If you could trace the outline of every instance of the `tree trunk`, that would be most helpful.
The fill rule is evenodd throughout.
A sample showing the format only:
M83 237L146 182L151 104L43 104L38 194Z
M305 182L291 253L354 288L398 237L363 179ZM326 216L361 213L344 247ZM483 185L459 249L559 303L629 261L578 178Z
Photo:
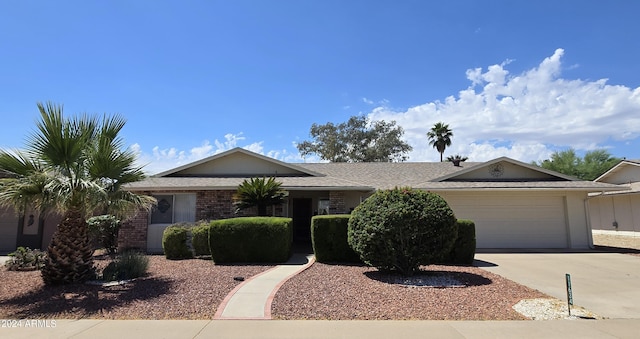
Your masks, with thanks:
M86 222L82 214L77 210L71 210L66 212L62 221L57 227L47 251L47 259L41 273L45 284L51 285L81 283L94 277L95 273L92 256L93 252L88 235Z

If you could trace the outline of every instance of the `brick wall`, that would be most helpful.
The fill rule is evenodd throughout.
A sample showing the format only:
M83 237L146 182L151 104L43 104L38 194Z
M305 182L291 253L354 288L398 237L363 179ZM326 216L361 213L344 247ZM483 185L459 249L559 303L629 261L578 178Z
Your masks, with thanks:
M329 194L330 203L329 204L329 214L343 214L347 213L345 201L345 195L343 191L330 191Z
M147 234L149 213L147 211L141 210L133 217L122 222L118 236L118 249L120 250L133 248L137 249L146 250L147 246Z
M235 216L234 211L236 210L233 206L232 197L235 192L234 190L227 190L223 191L200 191L196 193L196 220L209 220L229 218Z
M233 204L233 196L236 191L234 190L222 190L220 191L198 191L196 199L196 220L210 220L223 219L244 216L252 216L257 215L257 208L255 207L235 213L235 208ZM284 216L284 206L280 205L275 207L275 216Z

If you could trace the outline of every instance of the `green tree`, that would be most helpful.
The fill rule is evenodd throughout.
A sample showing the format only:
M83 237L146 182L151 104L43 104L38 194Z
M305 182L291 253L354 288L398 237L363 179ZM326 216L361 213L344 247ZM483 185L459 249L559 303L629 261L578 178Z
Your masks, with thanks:
M431 129L427 134L429 141L429 145L433 146L440 154L440 161L443 162L443 154L446 148L452 144L451 137L452 139L453 135L451 128L450 130L448 125L441 122L437 122Z
M274 177L268 179L264 178L252 178L249 180L244 180L239 186L233 197L236 208L236 212L253 207L257 207L258 211L258 216L268 216L267 207L283 203L287 193L286 191L282 190L281 183L276 181Z
M584 178L586 180L593 180L597 178L603 174L614 166L622 160L621 158L613 157L610 153L605 150L595 150L587 152L583 158L582 165L581 178Z
M35 208L43 213L56 212L62 214L62 220L57 227L47 251L48 257L41 274L46 285L82 282L94 276L92 256L93 251L89 240L86 219L95 211L104 210L116 215L125 215L140 209L150 209L155 200L151 197L122 191L122 185L145 178L142 169L134 166L135 154L128 150L122 150L122 139L117 136L124 125L124 119L119 116L98 118L85 115L66 119L61 106L50 103L37 105L42 119L36 123L36 131L29 136L25 151L12 151L0 150L0 169L9 174L9 178L2 179L0 186L0 203L24 211L26 207Z
M321 159L333 162L383 162L404 161L408 158L406 154L411 151L412 147L401 139L404 133L402 127L396 125L395 121L388 122L382 121L369 122L366 116L352 116L346 123L334 124L329 122L323 125L313 124L310 130L310 134L313 140L300 142L297 147L301 155L317 154Z
M593 180L611 168L622 159L614 157L605 150L597 150L585 152L584 159L577 155L574 149L570 149L562 151L557 151L552 154L550 159L545 160L538 163L534 161L534 164L544 168L575 177L584 180Z

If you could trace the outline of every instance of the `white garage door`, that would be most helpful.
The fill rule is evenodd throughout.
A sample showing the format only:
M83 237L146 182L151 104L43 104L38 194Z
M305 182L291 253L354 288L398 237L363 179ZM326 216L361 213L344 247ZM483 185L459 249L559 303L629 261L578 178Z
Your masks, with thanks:
M477 248L568 248L568 242L564 198L560 196L524 196L518 195L506 196L502 195L479 194L444 197L452 208L457 218L474 220L476 227Z
M0 207L0 253L11 252L16 249L16 244L18 227L18 223L19 219L16 213L7 209Z

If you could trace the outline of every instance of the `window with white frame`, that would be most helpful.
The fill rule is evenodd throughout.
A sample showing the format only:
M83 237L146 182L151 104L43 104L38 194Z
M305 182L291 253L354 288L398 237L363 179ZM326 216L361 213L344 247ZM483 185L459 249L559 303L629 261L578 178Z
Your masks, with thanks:
M167 194L165 195L154 195L158 203L153 209L151 215L151 224L170 224L182 222L196 222L196 194Z

